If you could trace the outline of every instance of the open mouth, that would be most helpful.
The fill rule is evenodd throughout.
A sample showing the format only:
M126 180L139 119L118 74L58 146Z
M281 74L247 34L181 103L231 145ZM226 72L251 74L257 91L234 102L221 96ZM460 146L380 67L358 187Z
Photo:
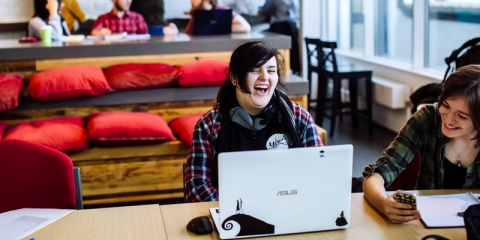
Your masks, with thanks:
M258 84L260 85L255 85L254 87L255 91L259 92L264 94L265 93L268 91L268 85L264 85Z
M457 127L452 127L445 124L445 128L449 130L455 130L460 128Z

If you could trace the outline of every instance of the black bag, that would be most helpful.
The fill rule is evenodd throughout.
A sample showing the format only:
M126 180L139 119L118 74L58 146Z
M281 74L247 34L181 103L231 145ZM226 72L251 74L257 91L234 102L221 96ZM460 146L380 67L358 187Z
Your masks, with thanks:
M480 240L480 204L475 204L477 205L472 205L468 207L466 211L464 213L464 221L467 234L467 239L470 240Z

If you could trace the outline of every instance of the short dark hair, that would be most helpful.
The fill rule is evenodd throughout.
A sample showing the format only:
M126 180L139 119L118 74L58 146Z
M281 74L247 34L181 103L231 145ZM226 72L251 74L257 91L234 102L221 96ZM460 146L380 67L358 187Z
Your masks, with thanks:
M46 5L48 0L34 0L34 13L33 17L38 17L45 21L46 22L48 22L49 15L49 11L46 9ZM58 3L59 9L62 2L62 0L58 0Z
M218 0L210 0L210 4L214 6L214 8L217 4L218 6Z
M275 57L277 64L278 84L284 88L283 80L285 75L285 62L283 57L279 50L273 46L263 41L257 41L255 42L250 42L243 44L234 50L231 56L227 78L219 90L217 97L217 103L221 103L226 101L230 101L232 98L236 98L235 87L232 83L232 78L235 79L241 91L245 93L250 93L250 90L247 84L247 77L249 72L254 68L260 67L273 57Z
M444 105L446 100L450 99L454 99L462 96L466 97L467 102L470 113L470 117L477 134L472 140L477 140L477 146L480 141L480 80L480 65L476 64L472 64L460 68L448 76L446 80L443 85L443 89L439 97L439 106Z

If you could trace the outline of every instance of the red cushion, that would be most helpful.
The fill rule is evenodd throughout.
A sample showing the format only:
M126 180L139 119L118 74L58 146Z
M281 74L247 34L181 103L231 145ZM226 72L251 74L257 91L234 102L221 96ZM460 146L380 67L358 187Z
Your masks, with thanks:
M18 100L23 90L23 74L0 74L0 112L10 110L15 108L18 104Z
M162 117L156 114L141 112L100 112L92 114L88 118L88 123L87 127L90 140L95 146L110 147L117 146L140 145L159 143L160 142L173 140L174 137L172 132Z
M189 115L178 117L169 122L170 127L174 133L186 146L190 148L192 144L193 134L194 129L195 125L201 117L204 114L192 114L194 115Z
M78 98L94 96L100 96L109 91L109 86L101 69L96 66L71 66L69 67L65 67L57 68L34 74L30 79L28 90L31 96L36 99L46 101L73 98Z
M8 128L4 136L4 139L18 139L36 143L47 146L65 153L68 154L80 152L86 150L88 146L88 140L83 117L71 117L62 117L38 120L18 124Z
M124 90L141 89L162 87L174 84L179 79L179 73L177 69L171 65L160 63L129 63L127 64L120 64L111 66L106 69L105 74L108 82L111 88L118 91Z
M5 123L0 121L0 138L1 140L4 133L8 126L9 125Z
M181 74L180 78L178 81L178 85L182 87L214 86L218 86L222 84L226 79L228 74L229 64L228 62L217 60L202 60L184 64L177 67Z

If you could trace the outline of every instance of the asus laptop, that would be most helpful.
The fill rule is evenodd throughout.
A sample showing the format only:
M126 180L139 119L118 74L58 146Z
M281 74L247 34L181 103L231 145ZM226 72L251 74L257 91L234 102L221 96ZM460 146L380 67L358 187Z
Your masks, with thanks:
M194 18L193 35L220 35L231 34L232 18L232 9L223 9L221 10L198 10L194 11Z
M338 145L333 146L285 149L220 153L218 157L219 183L219 208L211 208L210 212L221 239L241 238L341 229L347 228L350 224L351 206L351 188L353 145Z

